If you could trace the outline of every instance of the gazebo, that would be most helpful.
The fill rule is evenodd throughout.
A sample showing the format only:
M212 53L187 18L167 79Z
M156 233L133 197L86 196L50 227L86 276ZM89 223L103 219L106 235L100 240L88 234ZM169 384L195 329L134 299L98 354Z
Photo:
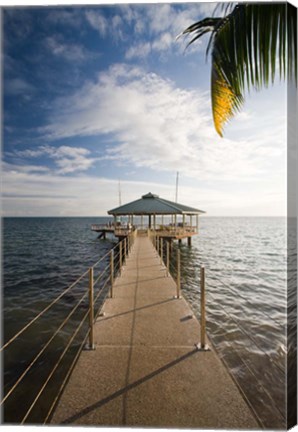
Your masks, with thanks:
M113 228L114 226L114 234L118 237L124 237L132 230L137 229L140 231L150 230L154 232L159 236L169 239L177 239L188 238L189 245L191 241L191 236L198 234L199 223L198 219L200 214L206 213L204 211L178 203L166 200L152 193L148 193L139 199L108 211L108 215L113 215L114 219Z

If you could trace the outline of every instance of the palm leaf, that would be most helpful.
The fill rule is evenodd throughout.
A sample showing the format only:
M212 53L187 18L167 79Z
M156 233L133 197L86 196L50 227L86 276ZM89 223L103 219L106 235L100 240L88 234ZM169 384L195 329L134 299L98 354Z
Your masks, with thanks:
M221 18L207 18L194 24L184 31L184 34L196 32L196 36L191 40L190 44L209 31L211 32L207 53L211 50L212 62L211 82L212 108L215 127L218 133L222 135L224 124L240 110L243 103L245 94L252 86L256 91L274 81L276 76L277 60L279 58L279 74L282 79L288 78L297 80L297 18L295 14L295 8L285 3L242 3L236 5L229 14ZM231 4L225 10L231 10Z

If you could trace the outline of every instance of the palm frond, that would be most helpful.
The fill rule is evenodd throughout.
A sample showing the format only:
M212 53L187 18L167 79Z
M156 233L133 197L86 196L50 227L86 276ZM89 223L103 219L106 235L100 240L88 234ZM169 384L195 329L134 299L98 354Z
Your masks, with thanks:
M251 87L257 90L274 82L278 68L281 79L292 78L297 82L297 18L295 14L295 8L285 3L242 3L236 5L230 13L222 18L207 18L192 25L185 30L185 34L195 32L196 36L190 41L189 45L207 32L207 25L211 34L206 54L211 51L212 61L211 87L212 95L212 107L215 127L219 134L222 135L223 126L236 112L240 110L244 100L245 91L249 91Z

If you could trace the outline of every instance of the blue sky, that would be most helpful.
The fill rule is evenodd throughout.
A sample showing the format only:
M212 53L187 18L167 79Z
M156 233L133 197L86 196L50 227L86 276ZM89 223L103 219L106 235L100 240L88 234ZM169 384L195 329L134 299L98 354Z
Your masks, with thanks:
M210 98L210 60L206 60L205 53L208 37L185 51L187 40L182 38L176 41L176 36L190 24L213 13L214 3L193 3L109 5L81 7L77 6L10 8L3 9L3 82L2 213L7 216L100 216L118 205L118 184L120 179L122 203L131 201L150 191L170 200L175 200L175 172L179 171L179 202L205 210L209 216L277 216L286 214L286 86L278 80L272 88L249 94L243 109L226 128L223 139L218 137L213 127Z

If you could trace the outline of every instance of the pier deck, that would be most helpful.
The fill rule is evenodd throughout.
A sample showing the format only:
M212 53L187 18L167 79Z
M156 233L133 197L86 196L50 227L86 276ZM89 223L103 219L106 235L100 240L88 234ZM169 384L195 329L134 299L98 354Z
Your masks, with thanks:
M103 308L104 316L98 318L95 327L95 350L82 352L75 368L63 393L52 418L51 424L69 424L115 426L139 426L189 428L259 429L258 423L234 382L213 350L204 352L196 350L195 345L199 340L199 324L185 298L175 300L176 286L172 278L166 276L166 271L148 237L137 237L120 277L114 281L114 298L106 300Z

